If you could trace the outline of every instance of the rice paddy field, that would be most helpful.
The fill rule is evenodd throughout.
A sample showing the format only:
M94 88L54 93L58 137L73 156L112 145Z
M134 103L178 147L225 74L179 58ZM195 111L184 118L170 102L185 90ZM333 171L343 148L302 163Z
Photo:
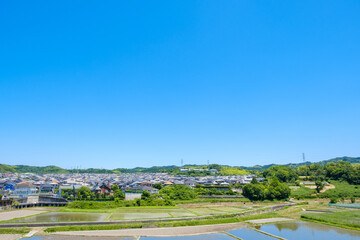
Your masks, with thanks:
M225 215L225 214L241 212L247 210L246 208L234 207L226 207L223 206L219 207L204 207L184 208L180 207L170 208L138 208L121 208L117 209L113 212L112 212L108 218L109 221L118 220L126 220L149 219L174 218L187 217L209 216L214 215Z
M249 210L249 206L225 206L221 205L219 206L173 207L127 207L112 209L100 209L87 211L83 209L71 209L63 208L49 211L42 214L35 215L14 219L7 221L15 223L22 222L67 222L90 221L98 222L101 221L137 220L148 219L160 219L173 218L194 217L205 216L226 215L235 213L239 213L244 211Z
M277 228L286 229L305 229L306 226L315 226L315 223L308 223L301 220L325 224L338 227L352 229L347 231L360 230L360 210L329 206L327 199L315 199L299 204L284 208L275 212L261 213L253 215L237 215L235 214L267 207L275 202L231 203L210 203L184 204L176 206L155 206L123 207L108 209L82 209L64 208L50 209L42 208L40 213L19 219L14 219L7 222L53 222L66 220L68 222L72 221L76 222L89 221L95 222L92 224L74 225L64 226L54 226L46 228L42 234L49 234L55 232L106 230L133 229L144 228L180 227L210 225L245 222L248 220L274 218L288 218L293 219L297 222L287 223L277 223L276 227L272 227L269 231L278 234ZM246 223L253 227L260 227L265 229L270 224ZM95 223L102 220L113 224L107 224ZM319 224L321 229L327 229L330 227ZM135 220L137 222L117 222L116 221L130 221ZM155 219L151 223L141 220L148 220ZM183 217L188 217L188 219L178 219ZM197 217L205 217L201 219L197 219ZM168 221L160 221L165 218ZM292 237L287 239L296 239Z
M31 216L26 218L22 218L17 220L12 221L14 222L20 223L23 222L71 222L92 221L102 221L107 217L107 213L88 213L60 212L49 212L49 213L34 215L36 216Z

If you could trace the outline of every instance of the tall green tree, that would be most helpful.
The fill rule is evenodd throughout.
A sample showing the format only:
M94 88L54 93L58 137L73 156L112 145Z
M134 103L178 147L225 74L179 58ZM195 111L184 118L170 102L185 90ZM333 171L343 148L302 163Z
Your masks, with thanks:
M121 200L125 199L125 195L122 191L118 189L119 190L115 190L113 193L113 197L115 198L119 198L117 199Z
M166 198L168 198L172 200L188 200L193 199L196 197L196 193L194 189L191 188L184 185L170 185L172 186L167 186L161 189L159 192L162 195Z
M119 186L116 184L114 184L111 186L111 190L114 192L117 190L119 190Z
M161 187L163 187L161 183L156 183L152 186L155 188L159 190L163 188Z
M265 178L271 178L275 176L277 177L280 182L295 182L298 178L296 171L288 166L273 166L263 171L263 173L262 173Z
M89 188L84 186L83 186L77 190L76 193L76 194L78 197L79 198L85 199L91 196L91 192Z
M316 189L317 193L321 193L320 192L324 187L325 186L323 182L321 180L317 180L316 182L315 180Z
M243 195L251 200L263 200L265 196L264 190L265 190L263 185L259 183L255 184L253 183L249 183L251 184L246 184L243 188Z
M251 200L262 200L266 199L270 200L279 199L277 200L289 198L291 191L289 187L286 183L282 183L276 178L278 177L274 177L269 180L262 183L260 183L256 181L252 181L251 183L247 184L243 187L243 195Z
M141 197L142 200L150 200L151 198L151 194L147 191L143 191Z

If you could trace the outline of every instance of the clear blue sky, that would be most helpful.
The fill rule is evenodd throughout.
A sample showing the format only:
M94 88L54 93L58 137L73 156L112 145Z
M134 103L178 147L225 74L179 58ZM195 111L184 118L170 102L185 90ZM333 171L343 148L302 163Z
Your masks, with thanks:
M317 161L339 156L360 156L360 1L209 1L88 1L5 1L0 4L0 161L7 164L54 165L69 168L74 166L108 168L180 164L180 158L186 163L200 164L213 163L250 166L257 164L300 162L304 151L308 161Z

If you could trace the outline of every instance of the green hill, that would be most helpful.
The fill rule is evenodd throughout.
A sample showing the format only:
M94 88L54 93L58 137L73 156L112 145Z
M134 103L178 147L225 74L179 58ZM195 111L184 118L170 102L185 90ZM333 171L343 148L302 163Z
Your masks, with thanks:
M54 166L47 166L43 167L23 165L15 165L13 166L4 164L0 164L0 172L3 173L11 172L26 173L35 173L40 174L51 173L55 174L66 173L129 173L151 173L160 172L174 174L178 174L180 167L172 165L168 166L154 166L149 168L139 167L134 168L130 169L124 168L117 168L112 170L106 169L91 168L85 169L64 169L60 167ZM189 165L182 166L186 168L190 167L203 168L208 167L219 170L219 174L227 175L230 174L241 174L249 173L245 170L255 170L262 171L278 164L260 165L256 165L252 167L232 167L223 165L213 164L208 166L202 165ZM282 166L288 166L293 168L298 167L304 165L308 165L315 164L325 165L330 162L336 162L343 161L348 162L353 164L360 163L360 157L348 157L344 156L318 162L289 163Z
M345 157L341 157L333 158L328 160L324 160L319 162L308 162L310 161L299 163L291 163L283 165L284 166L288 166L294 168L305 165L317 164L324 165L331 162L337 163L335 162L343 161L348 162L353 164L360 163L360 157L351 157L343 156ZM280 165L278 164L271 164L267 165L256 165L252 167L240 167L247 170L255 170L262 171L267 169L273 166Z
M42 167L23 165L16 165L12 167L18 172L21 173L36 173L40 174L49 173L69 173L69 171L65 169L55 166L48 166Z
M3 173L16 172L16 170L11 166L3 164L0 164L0 172Z

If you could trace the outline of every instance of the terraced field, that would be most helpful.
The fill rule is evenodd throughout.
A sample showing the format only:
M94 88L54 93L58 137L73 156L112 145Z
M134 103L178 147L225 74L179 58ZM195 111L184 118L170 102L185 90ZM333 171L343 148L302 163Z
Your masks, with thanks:
M241 212L249 209L247 207L237 206L218 206L220 207L213 206L207 207L203 206L201 207L126 207L114 209L109 211L108 209L103 211L101 209L87 212L82 209L64 209L52 211L40 215L27 217L9 221L16 222L67 222L90 221L109 221L130 220L153 219L175 218L188 217L194 217L216 215L221 215Z
M109 218L110 221L115 220L126 220L143 219L147 219L154 218L152 219L165 218L192 217L210 215L226 214L244 211L244 209L232 207L202 207L200 208L161 208L157 209L153 208L122 208L118 209L114 212L113 212Z

